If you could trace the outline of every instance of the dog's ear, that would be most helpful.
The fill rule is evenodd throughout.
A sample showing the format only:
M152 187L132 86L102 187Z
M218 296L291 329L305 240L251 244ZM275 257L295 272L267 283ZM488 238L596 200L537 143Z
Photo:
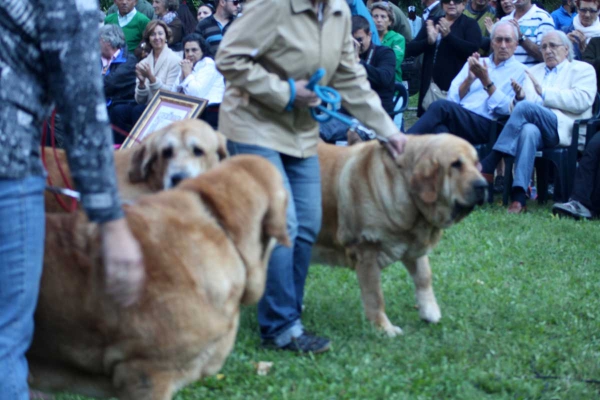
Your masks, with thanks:
M283 188L282 190L272 194L270 201L269 207L265 216L263 224L263 235L267 237L272 237L276 239L278 243L287 247L291 247L291 242L289 238L287 226L287 212L288 196L286 191Z
M438 162L432 157L430 152L424 152L414 167L410 183L411 189L417 193L423 202L430 204L434 203L437 199L441 180L439 175L440 167Z
M153 149L152 141L148 140L146 142L141 144L133 153L131 162L128 174L130 182L135 183L142 182L146 180L149 174L152 164L156 161L157 157L156 153Z
M229 155L227 148L227 140L225 136L216 130L215 133L217 135L218 141L217 156L218 154L219 161L222 161L230 156Z

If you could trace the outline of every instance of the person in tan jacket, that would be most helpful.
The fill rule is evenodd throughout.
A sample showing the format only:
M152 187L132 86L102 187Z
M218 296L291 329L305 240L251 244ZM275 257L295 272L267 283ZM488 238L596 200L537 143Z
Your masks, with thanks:
M288 213L288 229L293 244L291 248L277 247L270 258L265 294L258 305L258 316L263 346L267 348L316 353L328 350L330 344L328 339L305 332L301 322L304 286L312 249L321 226L321 194L317 144L319 139L318 124L311 116L310 107L320 104L317 95L306 88L307 80L321 67L327 72L318 84L332 87L340 93L344 108L370 128L390 141L390 152L402 153L405 139L382 107L378 95L370 89L364 68L357 62L351 31L350 11L345 0L261 0L247 3L243 16L234 22L221 42L216 58L217 66L226 79L226 89L219 116L219 128L229 138L228 145L231 154L250 153L264 156L281 170L289 196Z

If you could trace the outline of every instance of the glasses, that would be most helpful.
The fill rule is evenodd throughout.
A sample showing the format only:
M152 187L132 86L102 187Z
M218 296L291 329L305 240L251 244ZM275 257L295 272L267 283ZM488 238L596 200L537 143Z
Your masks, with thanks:
M464 0L442 0L441 2L444 4L450 4L452 1L455 5L458 4L462 4Z
M557 48L565 46L564 44L550 43L545 43L541 45L541 49L544 51L545 51L549 48L552 50L556 50Z
M598 13L599 10L597 9L583 8L578 10L578 12L581 14L594 14Z
M227 2L231 2L234 6L238 6L239 5L241 1L239 0L226 0Z
M364 43L363 42L363 38L361 37L357 38L353 38L360 44Z
M514 39L509 37L494 37L494 39L493 39L495 43L500 44L503 42L510 44L514 42Z

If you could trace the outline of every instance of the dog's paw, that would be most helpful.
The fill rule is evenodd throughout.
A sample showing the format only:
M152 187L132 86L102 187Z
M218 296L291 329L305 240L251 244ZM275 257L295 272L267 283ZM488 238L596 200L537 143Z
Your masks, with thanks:
M390 327L384 328L383 329L383 330L388 337L395 337L401 335L403 335L403 331L400 327L392 325L388 326Z
M421 319L427 322L432 323L438 323L441 318L441 312L439 306L435 303L432 303L419 306L419 314Z

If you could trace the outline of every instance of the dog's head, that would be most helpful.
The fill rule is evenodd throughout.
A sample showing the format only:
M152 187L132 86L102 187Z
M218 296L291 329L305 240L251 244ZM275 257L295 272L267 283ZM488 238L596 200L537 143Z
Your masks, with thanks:
M400 168L406 170L409 177L409 185L418 207L431 223L441 228L445 228L461 220L472 211L476 204L482 204L485 199L488 185L480 172L480 166L476 150L466 141L456 136L449 134L410 136L406 146L404 154L397 158Z
M249 155L240 155L228 159L215 168L199 177L182 182L176 189L198 192L203 202L212 212L234 243L246 266L246 284L242 300L242 304L252 304L257 302L263 294L266 280L267 265L272 251L277 243L290 246L286 223L287 195L283 185L283 178L277 169L269 162L262 157Z
M197 176L216 166L219 162L228 156L225 137L203 121L194 119L189 119L176 122L150 135L134 150L129 170L129 178L131 183L146 182L155 191L168 189L177 185L181 180Z

